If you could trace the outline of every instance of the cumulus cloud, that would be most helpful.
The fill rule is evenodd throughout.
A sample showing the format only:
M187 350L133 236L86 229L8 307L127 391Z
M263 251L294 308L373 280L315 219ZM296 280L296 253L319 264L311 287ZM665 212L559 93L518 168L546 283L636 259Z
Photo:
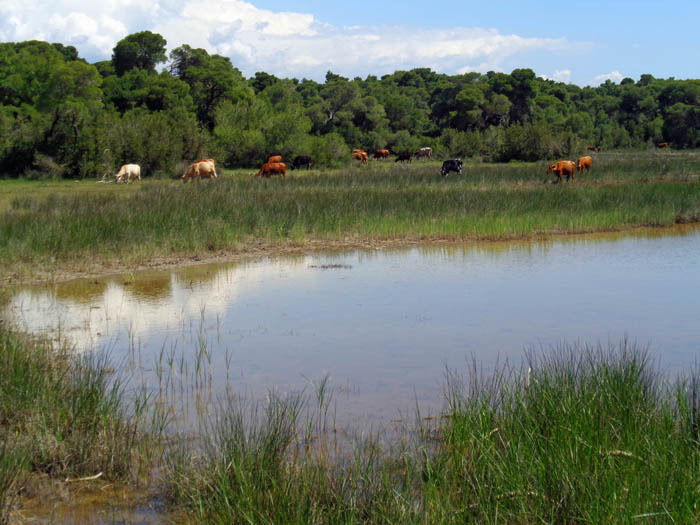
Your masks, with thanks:
M619 71L615 71L608 73L599 75L595 77L593 81L589 82L590 85L596 86L601 84L608 80L610 80L615 83L619 83L624 77Z
M569 83L571 78L572 73L571 70L557 70L552 77L552 81L553 80L558 82Z
M40 0L35 2L0 0L0 41L15 41L37 39L77 46L81 55L92 61L108 59L115 44L130 33L147 30L161 34L168 41L168 51L185 44L229 57L247 77L260 70L282 76L322 78L327 70L346 75L380 74L416 67L428 67L447 73L499 70L504 60L516 55L531 52L555 52L564 50L572 44L564 39L532 38L502 34L495 29L459 28L440 30L424 30L399 26L366 26L336 27L323 23L310 14L293 12L278 12L257 8L253 3L241 0L108 0L101 2L82 0Z

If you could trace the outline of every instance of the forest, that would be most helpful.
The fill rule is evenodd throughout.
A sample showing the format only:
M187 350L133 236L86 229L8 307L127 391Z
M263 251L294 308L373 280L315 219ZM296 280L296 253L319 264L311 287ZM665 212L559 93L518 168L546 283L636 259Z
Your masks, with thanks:
M122 163L140 163L144 175L176 176L191 160L211 156L227 168L256 167L270 155L312 155L315 168L348 165L352 148L388 148L396 153L430 145L438 158L473 157L485 162L533 161L577 154L592 145L607 149L647 149L664 140L677 150L700 146L700 80L659 79L645 73L639 80L624 78L619 84L608 81L597 87L582 87L540 78L530 69L514 69L510 74L495 72L448 75L421 68L386 75L349 79L328 71L324 83L304 78L280 78L262 71L247 79L228 58L183 45L167 53L166 40L157 33L146 31L128 35L116 44L110 60L88 63L73 46L39 41L0 43L0 178L93 178L113 174Z

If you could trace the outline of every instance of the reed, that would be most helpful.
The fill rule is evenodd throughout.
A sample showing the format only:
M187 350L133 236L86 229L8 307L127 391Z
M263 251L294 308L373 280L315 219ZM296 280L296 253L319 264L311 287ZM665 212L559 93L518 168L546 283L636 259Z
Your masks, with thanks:
M481 373L475 364L464 376L453 371L447 372L445 413L440 422L423 420L418 413L415 426L405 436L388 441L370 433L357 437L336 453L322 443L336 438L319 432L320 441L311 446L303 414L323 414L310 397L270 398L267 405L251 407L229 397L219 407L216 418L202 431L202 444L193 450L191 441L181 441L172 454L165 475L169 501L199 521L237 523L346 523L585 522L628 522L637 521L697 522L699 453L698 444L698 367L685 376L672 379L661 373L644 348L623 340L619 345L590 347L564 344L548 353L528 352L522 368L498 367L491 373ZM314 433L323 427L314 419ZM322 382L321 398L329 386Z
M57 350L48 342L21 335L0 326L0 433L2 440L0 451L0 517L7 517L12 501L33 476L64 480L99 475L101 480L133 482L151 474L147 451L150 435L146 417L146 393L127 393L125 382L113 373L105 356L72 357L66 349Z

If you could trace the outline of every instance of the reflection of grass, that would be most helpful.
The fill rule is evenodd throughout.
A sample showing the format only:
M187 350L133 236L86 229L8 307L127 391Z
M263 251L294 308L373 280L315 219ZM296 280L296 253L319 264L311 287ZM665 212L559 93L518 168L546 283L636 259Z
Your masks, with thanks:
M204 254L214 251L239 251L284 245L301 246L308 242L374 239L508 239L550 234L615 230L644 225L664 226L679 222L697 222L700 218L700 158L696 155L612 154L595 158L593 172L578 177L576 183L551 184L542 164L491 165L467 164L462 176L440 177L438 162L399 166L382 164L303 174L266 180L242 174L228 175L209 183L184 185L171 181L147 181L140 185L96 185L100 190L85 190L85 183L56 183L35 193L31 182L10 182L0 214L0 260L4 273L21 269L29 274L54 265L79 265L115 259L130 262L180 254Z
M325 445L307 446L313 437L300 417L305 411L305 397L293 396L284 400L272 395L266 404L248 408L230 396L220 403L214 422L204 428L201 446L195 455L184 440L171 453L165 475L170 501L188 510L197 521L230 523L337 523L356 522L385 523L479 523L494 520L509 523L554 522L626 522L641 518L673 522L693 522L697 520L699 450L698 445L699 375L670 384L652 365L645 351L624 343L615 349L564 347L544 356L530 355L522 372L502 368L487 378L473 373L466 381L450 373L447 384L448 411L440 421L424 421L419 417L412 440L388 445L375 438L358 438L352 451L335 455ZM313 430L322 441L335 439L323 433L322 423L314 420ZM323 404L327 384L318 387L317 402Z
M50 344L13 334L0 326L0 435L3 443L0 449L0 522L6 519L9 503L30 476L35 474L48 475L51 479L77 478L95 476L109 480L131 480L140 472L148 474L150 469L151 447L142 428L147 401L146 395L137 394L127 402L125 386L118 378L111 375L106 359L94 357L69 358L67 353L54 350Z

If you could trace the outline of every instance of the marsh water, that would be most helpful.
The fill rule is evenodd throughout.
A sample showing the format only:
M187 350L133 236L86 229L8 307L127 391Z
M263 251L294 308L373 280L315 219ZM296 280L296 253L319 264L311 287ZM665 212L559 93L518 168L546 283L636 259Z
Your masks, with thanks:
M393 250L330 253L201 266L158 272L142 272L19 289L12 294L4 314L24 329L67 341L79 351L107 350L114 365L128 370L133 382L144 382L152 390L162 389L164 372L177 376L182 391L199 388L198 396L213 398L226 390L262 400L273 390L281 394L313 389L326 376L340 422L385 423L419 407L423 414L440 412L446 370L466 370L473 360L486 368L505 360L517 365L527 349L540 352L564 343L617 345L624 337L649 348L665 370L679 370L694 363L700 351L700 228L679 228L610 235L574 236L534 242L425 245Z
M580 345L617 344L625 338L648 348L663 370L673 373L695 364L700 354L700 228L680 227L669 230L642 230L620 234L573 236L532 242L420 245L393 250L358 250L200 266L155 272L131 272L102 278L17 288L11 292L2 315L20 328L72 346L76 352L107 351L117 371L128 376L133 386L143 385L178 408L174 428L193 430L198 416L211 410L214 401L225 393L262 401L273 391L281 394L305 391L312 395L326 377L335 425L358 428L389 426L406 417L438 415L442 407L446 371L465 372L475 363L486 370L505 360L517 366L527 351L547 351L566 342ZM126 519L158 522L161 516L150 503L127 502ZM60 511L58 521L71 522L76 506ZM123 512L110 503L106 516Z

